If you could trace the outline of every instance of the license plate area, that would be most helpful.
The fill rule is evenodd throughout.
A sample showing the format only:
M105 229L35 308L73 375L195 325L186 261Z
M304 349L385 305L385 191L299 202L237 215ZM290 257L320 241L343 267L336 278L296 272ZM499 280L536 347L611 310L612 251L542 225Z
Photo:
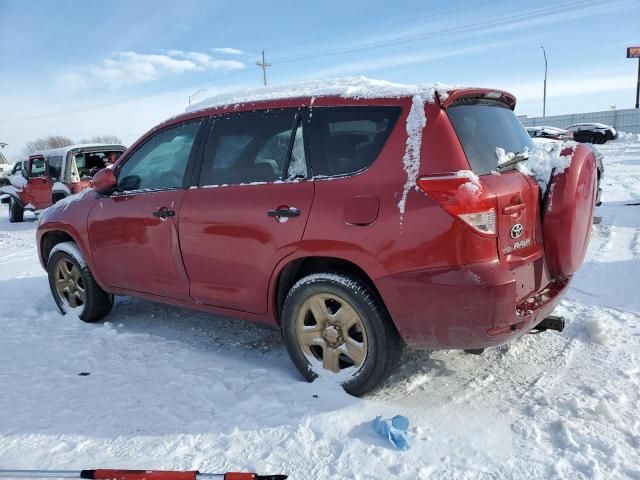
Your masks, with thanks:
M535 284L534 263L529 263L513 270L513 272L516 284L516 300L519 301L529 296L535 289Z

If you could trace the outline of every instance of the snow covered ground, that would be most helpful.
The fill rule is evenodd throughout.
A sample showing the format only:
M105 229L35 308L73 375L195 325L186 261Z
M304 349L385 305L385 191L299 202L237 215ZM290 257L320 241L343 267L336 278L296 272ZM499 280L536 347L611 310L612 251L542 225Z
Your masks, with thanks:
M640 271L640 205L626 205L640 202L640 141L623 140L600 146L605 156L604 205L597 210L603 221L594 228L587 261L557 312L568 319L566 332L529 335L508 347L495 348L478 357L459 352L406 352L402 367L382 391L363 399L352 398L326 380L308 384L301 381L275 331L259 326L123 297L105 322L91 325L58 314L49 293L48 283L35 255L33 216L23 224L9 225L6 207L0 207L0 468L77 469L103 467L171 469L197 469L208 472L245 469L266 473L288 473L292 479L347 478L365 479L414 478L452 479L535 478L598 479L640 478L640 295L637 290ZM376 415L391 417L397 413L410 417L410 451L394 451L374 435L370 423Z

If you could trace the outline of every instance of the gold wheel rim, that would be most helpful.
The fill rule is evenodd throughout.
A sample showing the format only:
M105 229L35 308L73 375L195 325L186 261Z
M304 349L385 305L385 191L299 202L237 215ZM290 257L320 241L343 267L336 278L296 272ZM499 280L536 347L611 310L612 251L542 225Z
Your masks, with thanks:
M312 364L321 362L323 369L337 373L349 368L360 369L366 360L368 342L365 326L361 318L354 308L344 299L330 293L316 293L306 299L299 310L296 322L296 336L303 353Z
M57 292L61 300L70 308L75 308L83 306L86 302L86 294L84 282L79 268L72 262L68 259L64 258L59 260L54 270L55 286Z

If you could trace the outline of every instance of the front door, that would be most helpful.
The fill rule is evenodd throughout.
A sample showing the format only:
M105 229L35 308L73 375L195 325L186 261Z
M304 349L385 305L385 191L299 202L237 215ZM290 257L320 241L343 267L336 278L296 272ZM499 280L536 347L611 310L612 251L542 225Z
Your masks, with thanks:
M29 158L27 169L28 184L24 188L21 196L24 203L31 206L36 210L50 207L52 198L51 194L52 186L51 180L48 173L48 161L42 156L37 156Z
M279 261L295 251L302 237L314 196L314 182L308 181L300 113L294 110L239 114L215 119L204 155L198 188L188 190L183 203L179 223L182 253L191 284L191 298L201 303L259 314L266 312L269 283L271 275Z
M189 284L181 258L178 231L179 212L186 192L185 176L190 162L196 161L193 147L201 122L197 120L170 127L152 135L142 144L123 159L121 166L116 173L117 181L116 190L111 196L100 198L90 213L88 229L93 258L102 280L109 285L131 291L178 299L188 299Z

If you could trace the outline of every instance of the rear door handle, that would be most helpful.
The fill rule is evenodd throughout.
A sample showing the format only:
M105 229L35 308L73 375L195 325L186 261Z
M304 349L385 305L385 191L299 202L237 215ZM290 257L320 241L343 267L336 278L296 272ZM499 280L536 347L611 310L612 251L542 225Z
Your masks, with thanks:
M285 217L287 218L300 216L301 211L294 207L289 207L291 208L284 209L272 210L268 210L267 214L271 217Z
M507 206L503 208L502 213L506 215L512 215L520 212L524 210L526 206L524 203L517 203L519 204L514 204Z
M167 219L166 218L175 216L175 211L167 209L166 207L163 207L153 212L153 216L163 219Z

